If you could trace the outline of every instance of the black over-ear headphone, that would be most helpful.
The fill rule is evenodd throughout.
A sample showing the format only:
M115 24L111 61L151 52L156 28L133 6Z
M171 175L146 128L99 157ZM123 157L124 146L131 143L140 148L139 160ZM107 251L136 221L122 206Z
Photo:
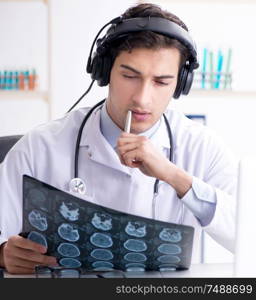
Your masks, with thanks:
M189 58L179 72L179 75L176 88L173 96L176 100L182 94L187 95L189 92L192 85L194 74L194 69L198 68L199 64L197 60L197 52L195 44L188 32L176 23L164 18L156 17L142 17L126 19L122 19L122 17L117 17L102 27L96 36L92 45L89 57L87 63L87 71L91 76L93 80L96 80L99 86L105 86L109 83L111 70L113 63L113 59L109 51L116 41L124 38L133 32L146 31L151 31L177 40L187 48L189 52ZM111 26L103 38L97 39L104 28L111 24ZM92 53L95 43L97 47L92 56Z

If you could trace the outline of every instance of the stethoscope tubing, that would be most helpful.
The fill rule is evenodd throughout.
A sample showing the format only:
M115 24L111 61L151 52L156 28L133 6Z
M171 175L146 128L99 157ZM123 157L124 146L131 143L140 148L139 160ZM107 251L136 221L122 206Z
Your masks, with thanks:
M102 105L105 101L105 99L103 99L103 100L99 102L90 109L83 120L83 121L80 126L77 137L75 149L75 153L74 170L74 178L78 178L78 166L79 154L79 150L81 139L82 133L85 125L91 115L96 108Z
M105 102L105 98L103 100L94 105L89 111L84 118L80 126L77 137L76 141L75 150L74 171L74 179L78 179L82 181L83 182L78 176L78 170L79 150L82 133L87 121L96 108L100 107ZM173 139L171 130L170 125L166 116L163 114L164 119L166 126L168 134L170 146L169 159L170 162L174 162L174 158ZM155 208L155 199L158 193L159 181L159 179L156 179L154 184L153 195L153 205Z

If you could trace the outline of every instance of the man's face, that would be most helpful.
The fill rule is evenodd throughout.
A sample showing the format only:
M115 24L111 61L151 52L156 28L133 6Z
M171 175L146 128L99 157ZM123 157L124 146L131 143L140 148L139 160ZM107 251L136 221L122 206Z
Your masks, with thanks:
M119 128L124 129L126 115L128 110L132 111L131 133L139 134L152 127L159 119L165 110L176 88L180 57L179 51L175 48L161 48L156 50L141 48L135 48L130 53L127 51L122 51L117 57L112 68L110 77L109 92L107 100L107 110L111 118Z

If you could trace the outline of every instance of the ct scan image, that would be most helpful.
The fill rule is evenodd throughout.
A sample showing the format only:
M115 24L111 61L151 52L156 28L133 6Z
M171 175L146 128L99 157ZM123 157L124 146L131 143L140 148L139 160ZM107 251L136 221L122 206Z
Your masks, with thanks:
M82 268L89 271L111 271L116 269L126 271L159 271L182 270L190 268L192 251L194 231L193 227L185 225L164 222L125 213L95 204L65 192L29 176L23 175L23 231L29 239L43 245L48 248L47 254L57 257L60 266L72 268Z

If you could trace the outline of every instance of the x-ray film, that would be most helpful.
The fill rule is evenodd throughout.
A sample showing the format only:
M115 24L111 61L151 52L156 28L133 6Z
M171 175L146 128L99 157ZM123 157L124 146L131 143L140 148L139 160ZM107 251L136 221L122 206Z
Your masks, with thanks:
M102 271L117 269L127 271L131 270L140 271L154 270L155 271L187 269L190 267L194 232L194 228L189 226L164 222L125 213L97 205L63 191L29 176L23 175L23 232L30 239L49 248L47 254L57 257L58 263L64 267L80 267L86 270Z

